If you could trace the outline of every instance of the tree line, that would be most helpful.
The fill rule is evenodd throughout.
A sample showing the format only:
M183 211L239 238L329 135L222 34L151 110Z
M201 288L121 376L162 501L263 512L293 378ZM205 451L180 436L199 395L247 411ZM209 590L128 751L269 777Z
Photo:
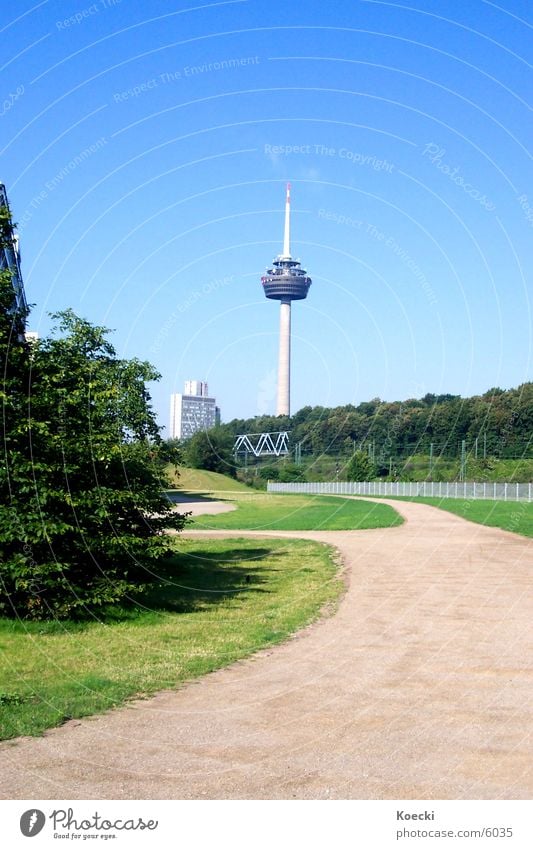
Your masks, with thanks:
M428 393L423 398L389 402L375 398L355 406L351 404L330 408L319 406L305 406L291 417L259 416L249 419L235 419L220 426L219 432L229 440L240 433L289 430L292 449L299 443L303 454L349 456L356 451L370 449L375 464L388 464L390 457L400 457L416 453L427 454L431 451L442 457L458 457L463 440L469 452L476 448L479 457L518 458L532 457L533 410L533 383L529 382L512 389L492 388L482 395L465 398L457 395Z

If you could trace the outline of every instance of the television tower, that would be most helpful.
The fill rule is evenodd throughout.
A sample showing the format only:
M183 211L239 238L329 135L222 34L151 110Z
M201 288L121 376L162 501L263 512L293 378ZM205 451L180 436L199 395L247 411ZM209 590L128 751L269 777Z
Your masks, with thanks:
M272 267L267 269L266 275L261 278L266 298L280 300L280 334L279 347L277 404L276 415L290 415L290 364L291 342L291 301L305 299L312 281L305 270L301 268L300 262L292 258L290 252L290 184L288 182L286 192L285 219L283 253L273 260Z

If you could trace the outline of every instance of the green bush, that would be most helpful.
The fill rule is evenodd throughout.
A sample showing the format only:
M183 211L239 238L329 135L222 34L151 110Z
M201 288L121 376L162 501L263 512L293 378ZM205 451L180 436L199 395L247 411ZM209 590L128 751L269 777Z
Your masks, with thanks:
M61 336L28 345L22 340L11 341L6 364L12 385L19 382L18 390L4 396L4 439L8 457L0 478L3 502L0 512L0 574L1 580L0 611L34 618L63 617L115 602L129 594L141 592L152 579L154 564L171 551L164 529L182 529L185 518L172 512L161 491L164 481L159 453L160 437L144 383L159 376L147 362L117 360L105 332L68 312L57 315ZM18 376L10 367L17 362Z
M348 481L367 481L372 480L375 475L375 467L366 453L362 451L356 451L349 460L344 470L344 475Z

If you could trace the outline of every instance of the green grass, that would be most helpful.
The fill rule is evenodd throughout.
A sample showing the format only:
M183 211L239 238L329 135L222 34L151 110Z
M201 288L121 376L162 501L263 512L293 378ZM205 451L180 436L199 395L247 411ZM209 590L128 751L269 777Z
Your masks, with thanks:
M284 640L288 635L318 617L325 604L332 608L343 589L331 547L303 540L230 540L181 540L177 544L180 554L174 558L157 588L131 609L116 609L100 621L35 623L0 619L0 737L4 739L24 735L36 735L71 718L81 717L109 709L134 696L146 696L229 664L264 647Z
M344 530L389 527L399 525L403 521L397 512L388 506L365 501L341 497L325 496L272 494L260 492L250 492L239 494L232 494L227 497L237 505L237 510L213 516L200 516L194 520L194 527L206 529L301 530Z
M249 492L251 489L241 482L223 474L197 469L192 469L184 467L178 467L178 475L175 474L174 467L168 466L167 471L171 479L180 490L188 492L197 492L205 494L223 492Z
M477 499L445 499L426 497L398 498L394 500L407 500L416 503L425 503L447 511L473 522L510 531L533 538L533 503L521 502L508 502Z

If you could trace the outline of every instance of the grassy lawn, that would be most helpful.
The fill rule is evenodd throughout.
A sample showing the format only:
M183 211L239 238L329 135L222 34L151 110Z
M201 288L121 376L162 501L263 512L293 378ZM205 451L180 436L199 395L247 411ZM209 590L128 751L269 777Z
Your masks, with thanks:
M453 513L470 521L510 531L533 538L533 503L521 502L509 502L485 500L420 497L400 498L394 500L407 500L416 503L425 503Z
M36 623L0 619L0 737L4 739L22 735L36 735L69 719L97 713L118 705L130 697L149 695L229 664L264 647L284 640L288 635L317 618L324 605L333 606L343 590L330 547L301 540L182 540L177 543L180 553L170 565L158 587L131 610L117 609L105 618L84 623L57 622Z
M348 498L327 496L273 494L261 492L229 493L228 498L237 505L237 510L217 515L203 515L194 520L194 527L205 529L301 530L343 530L391 527L403 523L401 518L390 506Z
M219 473L202 470L183 467L178 467L178 474L176 475L173 467L168 465L167 470L170 477L181 490L193 492L201 492L205 494L211 493L248 492L253 491L243 483L228 476Z

